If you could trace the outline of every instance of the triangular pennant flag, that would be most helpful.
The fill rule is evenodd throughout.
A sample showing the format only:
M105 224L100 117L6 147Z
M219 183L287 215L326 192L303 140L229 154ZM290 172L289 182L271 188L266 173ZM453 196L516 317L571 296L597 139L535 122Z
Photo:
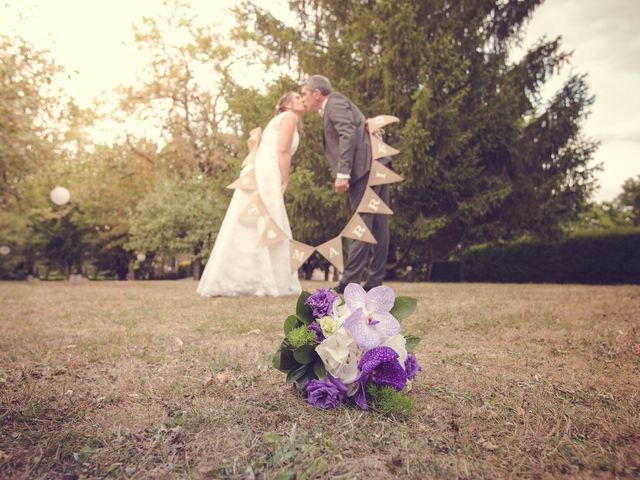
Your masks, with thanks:
M249 152L248 156L245 159L242 164L242 167L254 163L257 149L260 143L262 134L262 129L259 127L251 130L250 135L247 141Z
M291 239L290 244L290 265L292 273L302 266L307 259L312 255L315 250L315 248L297 241Z
M390 169L386 167L379 162L373 160L370 173L368 180L368 186L373 186L397 182L402 181L402 177L397 174Z
M268 246L274 244L283 240L286 238L281 230L273 220L273 219L269 217L266 223L265 227L261 236L258 242L258 246Z
M252 168L249 172L239 178L231 184L225 188L233 189L252 190L256 190L257 186L255 172Z
M377 135L372 134L370 135L371 141L372 155L372 159L375 160L382 157L391 156L401 152L397 150L384 143Z
M266 209L263 204L259 194L256 192L251 198L250 202L247 205L239 214L239 221L256 220L267 213Z
M375 117L367 119L367 123L368 131L372 133L385 126L391 123L399 122L399 118L394 116L388 115L380 115Z
M369 243L377 244L377 241L365 223L360 215L356 213L350 220L347 225L342 232L341 235L345 237Z
M367 188L359 205L356 212L361 213L386 214L392 215L394 213L371 188Z
M342 237L338 236L329 241L324 243L315 249L332 264L341 273L344 269L344 263L341 238Z

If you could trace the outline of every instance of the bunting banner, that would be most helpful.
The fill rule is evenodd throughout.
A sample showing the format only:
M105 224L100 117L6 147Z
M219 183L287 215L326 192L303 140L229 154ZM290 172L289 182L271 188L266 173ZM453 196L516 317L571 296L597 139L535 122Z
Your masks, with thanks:
M374 244L377 244L377 241L365 223L361 216L357 213L355 213L350 220L340 235L352 239Z
M404 179L400 176L387 167L376 161L373 160L370 173L368 180L368 186L373 186L380 185L402 181Z
M258 127L251 130L248 141L249 153L243 162L242 167L255 162L256 153L261 140L262 134L262 128Z
M255 191L247 205L239 214L238 221L255 223L258 229L263 222L258 222L259 218L264 220L264 228L257 243L257 247L268 247L277 243L288 240L290 249L290 268L293 275L316 251L325 258L341 273L344 269L344 258L342 244L342 237L373 244L377 244L375 237L365 223L360 214L372 214L393 215L393 211L385 203L370 187L402 181L402 177L378 161L380 158L395 155L400 151L383 142L384 128L388 124L400 121L397 117L389 115L380 115L366 120L367 129L370 136L372 152L372 163L367 182L367 187L356 211L338 236L316 247L305 244L288 237L272 219L259 193L254 165L262 136L262 128L256 128L251 131L247 143L249 151L242 164L243 168L249 166L244 174L225 188L236 190Z
M268 213L264 205L258 192L256 191L247 206L240 212L239 216L239 220L243 222L256 220L262 216L266 215Z
M370 133L372 152L372 160L376 160L380 158L394 155L399 153L399 150L397 150L384 143L379 136L379 132Z
M333 265L341 273L344 269L344 263L342 245L341 237L338 236L324 243L316 248L317 251Z
M380 115L366 120L367 127L369 132L373 133L379 130L390 123L399 122L399 118L394 116L388 115Z
M287 239L287 238L271 217L268 217L266 223L265 227L257 245L260 247L272 245L281 241Z
M257 185L255 173L255 169L250 169L246 174L240 177L235 181L231 184L225 188L232 189L253 190L257 190Z
M316 249L313 247L300 242L294 240L290 240L290 262L291 272L293 273L299 269L314 252Z
M373 190L369 187L367 187L364 194L362 199L356 211L357 213L361 213L384 214L391 215L394 213Z

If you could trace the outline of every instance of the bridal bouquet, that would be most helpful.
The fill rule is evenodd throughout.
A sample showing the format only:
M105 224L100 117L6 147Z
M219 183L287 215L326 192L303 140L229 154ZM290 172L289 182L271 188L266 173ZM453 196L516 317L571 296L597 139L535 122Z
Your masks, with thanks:
M406 395L411 389L411 382L421 368L412 352L419 341L419 336L402 336L400 322L416 311L416 300L409 297L395 297L394 291L388 286L376 287L367 292L359 284L351 283L345 289L343 298L331 289L321 288L311 293L303 291L298 299L295 314L288 317L284 324L284 338L273 360L274 367L287 374L287 381L293 383L309 404L326 409L334 408L346 402L353 403L366 411L371 407L386 413L405 413L411 409L414 400Z

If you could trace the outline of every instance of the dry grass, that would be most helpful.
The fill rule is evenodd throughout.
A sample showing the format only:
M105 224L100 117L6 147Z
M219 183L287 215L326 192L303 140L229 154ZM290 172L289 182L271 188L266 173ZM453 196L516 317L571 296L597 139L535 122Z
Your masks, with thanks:
M192 281L169 282L39 283L0 283L0 478L171 478L288 478L287 473L302 478L617 478L640 477L640 288L636 286L595 287L591 286L459 284L391 284L398 294L418 297L418 311L405 323L404 332L423 336L417 353L424 370L415 385L416 411L409 419L401 420L345 408L326 412L308 406L283 383L284 376L269 366L278 344L283 320L293 310L295 298L198 298ZM304 285L309 290L325 285L311 282Z

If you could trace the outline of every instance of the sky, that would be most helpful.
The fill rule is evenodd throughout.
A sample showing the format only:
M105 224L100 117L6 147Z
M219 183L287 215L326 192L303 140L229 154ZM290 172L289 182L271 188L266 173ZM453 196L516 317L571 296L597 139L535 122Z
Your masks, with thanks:
M601 143L593 162L602 164L603 170L597 174L600 187L593 199L597 201L611 201L620 193L622 184L626 179L640 175L640 95L635 89L640 83L640 36L637 32L637 20L640 15L640 0L547 0L536 11L523 40L524 49L545 36L551 39L561 35L563 48L573 52L571 62L561 76L548 84L544 95L549 96L560 87L562 80L570 73L586 74L590 91L596 98L590 115L584 123L584 134ZM0 0L0 32L18 34L38 47L49 49L54 60L65 67L70 76L63 87L83 106L90 106L93 98L103 98L117 86L131 84L135 81L135 70L132 66L132 34L131 26L145 15L152 16L160 9L161 0ZM208 19L223 26L232 24L234 18L225 10L241 0L191 0L192 7L204 21ZM254 0L259 5L269 9L281 19L291 19L286 0Z

